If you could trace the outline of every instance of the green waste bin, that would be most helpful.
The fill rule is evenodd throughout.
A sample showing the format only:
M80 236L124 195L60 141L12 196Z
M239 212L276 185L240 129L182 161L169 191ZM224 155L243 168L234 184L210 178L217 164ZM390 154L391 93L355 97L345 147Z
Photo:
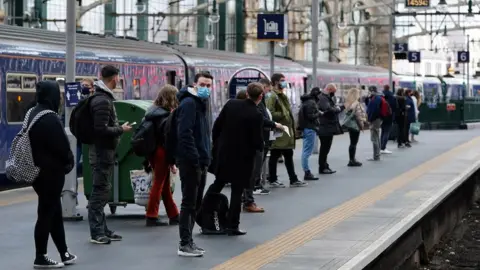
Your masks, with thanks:
M130 170L142 170L144 158L136 156L131 150L131 138L135 129L141 122L148 108L152 105L152 101L140 100L124 100L120 101L115 101L114 104L120 125L128 121L130 123L137 123L133 128L131 132L126 133L121 136L119 144L116 151L116 159L111 181L112 185L111 195L109 205L111 213L115 214L117 206L124 206L135 203L130 177ZM84 193L88 201L90 196L92 187L92 170L89 162L88 145L83 145L82 149L84 174ZM172 185L172 193L174 189L174 181L171 181Z

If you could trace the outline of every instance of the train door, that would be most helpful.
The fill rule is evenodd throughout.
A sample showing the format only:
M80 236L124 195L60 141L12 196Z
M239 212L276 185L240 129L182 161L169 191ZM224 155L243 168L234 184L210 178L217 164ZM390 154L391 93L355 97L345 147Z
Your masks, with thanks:
M142 99L142 95L140 85L141 82L139 78L135 78L133 81L133 99L138 100Z
M33 74L20 74L8 73L6 76L6 119L9 125L22 124L25 117L25 115L29 108L35 106L35 86L37 82L37 76Z

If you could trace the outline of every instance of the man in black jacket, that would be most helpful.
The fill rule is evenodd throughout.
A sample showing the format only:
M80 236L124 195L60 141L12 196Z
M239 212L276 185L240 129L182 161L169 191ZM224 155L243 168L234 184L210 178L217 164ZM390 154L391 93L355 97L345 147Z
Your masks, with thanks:
M93 181L91 194L89 200L88 215L91 237L91 242L95 244L109 244L113 241L119 241L123 238L107 228L104 208L108 202L110 195L111 184L110 179L112 175L114 166L116 148L119 142L119 139L122 134L131 130L131 126L126 123L120 127L113 103L115 99L112 90L115 89L118 79L119 70L112 66L104 66L101 71L102 80L95 82L95 96L91 99L90 108L93 119L95 135L93 144L89 146L89 158L93 173Z
M180 256L191 257L202 257L205 251L194 243L192 236L192 232L195 222L196 215L200 208L206 182L206 173L211 160L211 150L210 133L207 115L207 106L210 96L210 90L213 84L213 76L207 72L202 72L195 75L194 85L183 88L178 94L179 104L176 113L175 123L178 137L177 142L175 159L179 169L181 184L182 198L179 221L180 244L177 253Z

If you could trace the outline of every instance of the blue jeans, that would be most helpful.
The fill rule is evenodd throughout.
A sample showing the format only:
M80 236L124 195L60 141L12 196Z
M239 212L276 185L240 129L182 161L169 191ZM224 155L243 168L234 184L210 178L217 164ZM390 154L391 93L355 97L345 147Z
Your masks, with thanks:
M314 144L316 136L316 132L314 130L305 128L303 132L303 146L301 162L302 162L302 167L305 172L310 171L308 162L309 158L312 154L314 148Z
M384 121L381 126L381 150L385 150L388 142L393 123L389 122L385 123Z

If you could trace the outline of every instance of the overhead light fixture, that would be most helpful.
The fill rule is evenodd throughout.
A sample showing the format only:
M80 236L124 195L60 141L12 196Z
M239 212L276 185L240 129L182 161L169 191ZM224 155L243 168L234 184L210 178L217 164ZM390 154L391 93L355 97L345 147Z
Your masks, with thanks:
M144 13L146 11L147 7L146 2L145 4L142 0L138 0L136 4L137 12L138 13Z
M472 13L468 13L465 17L465 22L468 23L473 23L475 20L474 14Z
M447 12L448 10L448 3L447 5L446 0L439 0L439 2L436 7L437 11L441 12L444 13L442 12Z

